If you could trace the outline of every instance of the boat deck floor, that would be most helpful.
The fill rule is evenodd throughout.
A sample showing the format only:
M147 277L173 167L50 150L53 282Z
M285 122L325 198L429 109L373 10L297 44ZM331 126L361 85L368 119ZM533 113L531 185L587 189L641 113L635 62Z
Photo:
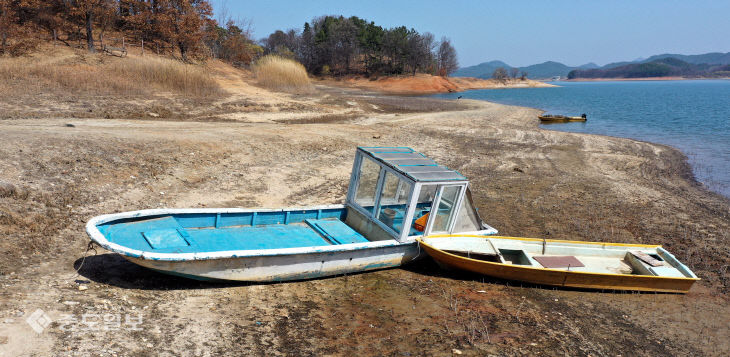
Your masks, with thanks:
M631 273L631 267L625 263L623 259L615 257L583 256L574 256L584 266L557 267L555 268L565 270L609 274L627 274ZM544 267L540 263L535 261L532 267ZM527 254L534 260L534 256L541 256L540 254ZM559 256L557 255L543 255L547 257L552 256Z
M145 251L163 253L183 253L290 248L324 246L342 244L370 242L339 219L308 219L303 222L253 226L183 228L172 215L158 218L114 224L105 228L105 234L110 241L129 248Z

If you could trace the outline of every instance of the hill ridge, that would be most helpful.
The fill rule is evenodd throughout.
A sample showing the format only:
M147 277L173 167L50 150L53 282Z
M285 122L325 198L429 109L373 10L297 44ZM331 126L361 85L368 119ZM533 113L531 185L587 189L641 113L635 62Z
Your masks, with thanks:
M591 62L578 66L569 66L557 61L546 61L541 63L520 67L514 67L501 60L495 60L483 62L477 65L460 68L454 72L453 76L462 77L490 78L495 69L502 67L507 69L516 68L521 72L527 72L527 77L533 79L541 79L554 77L556 76L567 77L570 72L574 70L586 70L599 69L606 70L634 64L648 63L667 58L674 58L690 64L697 65L705 64L710 65L726 65L730 64L730 52L725 53L721 52L707 52L709 53L690 55L665 53L637 59L630 61L622 61L609 63L603 66L599 66L595 63Z

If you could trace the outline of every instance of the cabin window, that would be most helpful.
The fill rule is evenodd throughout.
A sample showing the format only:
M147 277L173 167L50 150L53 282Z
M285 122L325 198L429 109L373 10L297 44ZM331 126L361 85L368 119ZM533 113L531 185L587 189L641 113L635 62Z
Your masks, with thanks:
M413 223L411 228L410 235L418 235L424 232L430 211L438 189L438 185L434 184L421 185L416 204L416 206L413 217Z
M363 157L361 162L358 181L354 199L355 203L356 203L368 211L372 213L374 204L378 180L380 175L381 167L370 159Z
M431 233L443 233L448 231L454 216L462 187L460 186L444 186L441 195L436 213L431 229Z
M377 216L378 220L398 233L402 232L403 222L406 215L407 206L409 201L409 194L411 190L411 184L402 180L393 173L386 171L380 197L378 214Z

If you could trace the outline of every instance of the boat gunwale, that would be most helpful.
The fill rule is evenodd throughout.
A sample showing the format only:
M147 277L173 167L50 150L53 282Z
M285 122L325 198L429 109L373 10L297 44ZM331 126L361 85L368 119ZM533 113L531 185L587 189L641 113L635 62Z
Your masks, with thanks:
M178 208L148 209L95 216L86 223L86 230L92 241L110 251L126 256L148 260L181 262L203 260L288 255L323 253L329 253L410 245L416 243L415 238L420 236L411 236L407 242L400 242L394 239L361 243L356 243L308 247L282 248L246 250L235 250L189 253L157 253L129 248L116 243L110 242L98 228L99 225L117 220L150 216L185 214L196 214L269 212L328 209L340 209L346 207L342 204L303 207L246 209L247 208Z
M545 271L566 273L582 275L594 275L620 277L631 279L636 279L653 278L672 280L692 280L697 281L701 280L692 271L677 260L678 264L684 266L694 277L666 277L660 276L638 275L577 271L534 267L530 266L517 266L517 265L474 259L450 253L445 250L437 248L423 241L424 238L442 238L469 237L489 239L495 238L498 239L505 239L529 241L568 243L575 243L601 245L632 247L657 248L662 248L662 245L630 244L632 243L608 243L581 241L575 241L548 239L513 237L492 236L464 235L459 234L457 235L444 235L421 237L416 238L418 244L439 252L461 260L465 260L476 263L506 267L517 270L536 271Z

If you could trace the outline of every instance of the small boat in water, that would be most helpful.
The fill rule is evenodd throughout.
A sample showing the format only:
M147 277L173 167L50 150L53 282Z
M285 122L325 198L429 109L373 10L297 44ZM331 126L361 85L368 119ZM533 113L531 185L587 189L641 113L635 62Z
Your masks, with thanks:
M544 114L537 117L544 123L548 123L555 122L553 123L566 122L583 122L587 121L587 117L585 113L580 116L572 116L556 115Z
M440 266L473 272L497 278L545 285L575 288L686 293L698 278L693 272L660 246L656 245L624 244L490 236L455 235L422 237L418 239L421 246Z
M203 280L228 280L266 282L308 279L400 266L422 256L415 238L432 234L465 233L480 235L497 234L495 229L483 223L472 202L467 179L459 173L445 167L408 147L361 147L356 150L355 160L345 204L302 208L276 209L154 209L98 216L87 222L86 229L92 241L136 264L165 273Z

